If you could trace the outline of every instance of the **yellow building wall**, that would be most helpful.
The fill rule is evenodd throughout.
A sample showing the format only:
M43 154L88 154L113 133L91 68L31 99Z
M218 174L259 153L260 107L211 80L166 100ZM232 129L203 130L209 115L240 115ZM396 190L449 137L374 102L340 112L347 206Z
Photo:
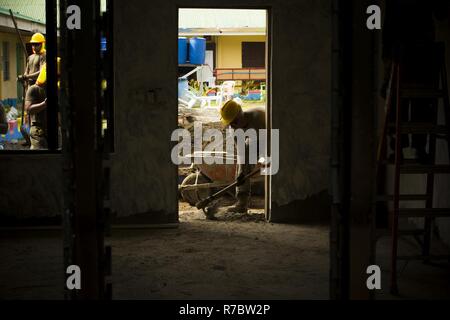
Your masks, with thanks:
M9 99L17 99L17 73L16 48L19 41L16 34L10 33L0 32L0 56L4 55L3 54L3 42L9 42L9 64L10 74L9 80L5 81L3 79L3 71L2 58L0 61L0 100ZM24 37L24 41L29 41L29 37ZM23 54L22 52L19 54Z
M266 36L219 36L217 39L217 55L216 68L242 68L242 42L266 42Z

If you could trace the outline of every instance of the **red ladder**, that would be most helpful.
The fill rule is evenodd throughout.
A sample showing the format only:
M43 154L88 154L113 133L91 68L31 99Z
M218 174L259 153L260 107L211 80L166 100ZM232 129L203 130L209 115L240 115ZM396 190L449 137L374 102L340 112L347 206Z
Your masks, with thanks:
M397 273L397 260L422 260L426 262L438 259L450 259L450 255L431 255L432 226L436 217L450 217L450 208L433 208L433 202L434 180L435 174L450 174L450 165L435 164L436 152L436 138L443 138L448 141L449 162L450 160L450 108L445 61L445 46L440 43L436 43L426 49L429 62L435 66L436 72L436 80L433 84L416 82L412 83L402 79L404 75L410 76L417 67L417 63L424 63L424 60L414 62L409 59L407 53L414 49L404 50L404 54L393 63L386 101L386 117L378 150L376 179L378 184L377 191L381 190L381 181L384 173L381 167L387 164L392 164L386 158L386 151L388 128L395 129L394 189L393 195L378 195L375 202L393 202L393 209L390 213L391 223L390 227L392 239L391 248L391 270L390 289L392 294L398 294ZM401 134L429 134L429 145L430 165L402 159ZM402 121L401 110L404 99L411 101L415 99L433 99L434 122L429 124L417 123L406 123ZM400 194L400 188L401 176L410 174L427 174L426 194ZM422 254L417 255L403 256L398 256L398 243L399 235L412 235L417 238L423 235L422 248ZM424 217L424 229L410 230L399 230L399 218ZM425 208L400 208L400 201L418 201L425 201ZM442 100L445 112L445 119L446 125L437 125L437 112L440 98ZM393 99L395 104L395 123L389 123L389 116Z

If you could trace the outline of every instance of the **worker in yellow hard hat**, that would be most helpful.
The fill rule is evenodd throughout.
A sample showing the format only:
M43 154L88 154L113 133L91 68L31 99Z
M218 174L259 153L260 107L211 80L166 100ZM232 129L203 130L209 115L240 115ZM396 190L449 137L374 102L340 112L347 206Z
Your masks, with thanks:
M224 125L233 129L242 129L245 131L249 129L253 129L257 131L266 127L265 116L265 111L260 108L252 108L245 110L242 109L242 102L238 99L233 99L226 102L220 109L221 120ZM236 203L225 210L231 213L246 213L248 209L248 205L250 200L250 181L242 179L253 170L253 165L249 164L248 149L249 144L252 143L247 137L246 142L246 155L244 163L237 163L236 179L238 182L236 189ZM238 147L238 153L240 152Z
M33 53L28 58L26 68L24 75L20 76L17 80L25 82L29 85L33 85L38 77L42 67L46 62L45 37L40 33L34 33L30 41L32 47Z

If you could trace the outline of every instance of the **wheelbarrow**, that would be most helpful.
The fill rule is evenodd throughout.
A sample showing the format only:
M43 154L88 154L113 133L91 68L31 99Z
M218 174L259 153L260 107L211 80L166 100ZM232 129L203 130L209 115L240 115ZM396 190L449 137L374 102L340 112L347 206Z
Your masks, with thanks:
M191 173L184 179L179 187L179 192L183 200L193 206L199 202L207 198L216 191L229 185L235 180L237 167L235 155L224 152L213 152L201 151L184 156L191 159L192 163L191 168ZM258 176L250 179L253 194L261 193L259 189L262 189L262 194L264 191L264 176ZM212 158L221 158L223 164L212 163L211 165L204 162L212 162ZM230 190L229 193L234 197L234 190ZM196 165L196 162L201 163Z

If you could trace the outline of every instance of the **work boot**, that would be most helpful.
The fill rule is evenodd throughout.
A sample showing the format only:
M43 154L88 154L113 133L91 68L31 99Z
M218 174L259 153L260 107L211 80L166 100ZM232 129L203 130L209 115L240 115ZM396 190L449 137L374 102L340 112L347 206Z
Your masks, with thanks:
M215 215L217 212L218 211L216 207L212 207L211 206L207 207L203 210L206 218L208 220L217 220L217 217Z
M228 207L226 210L227 213L247 213L248 207L249 202L250 198L248 195L239 195L238 194L236 203L233 205Z
M213 201L207 206L203 209L203 211L207 220L217 220L216 216L214 215L218 212L220 201L219 203L216 199L215 201Z

